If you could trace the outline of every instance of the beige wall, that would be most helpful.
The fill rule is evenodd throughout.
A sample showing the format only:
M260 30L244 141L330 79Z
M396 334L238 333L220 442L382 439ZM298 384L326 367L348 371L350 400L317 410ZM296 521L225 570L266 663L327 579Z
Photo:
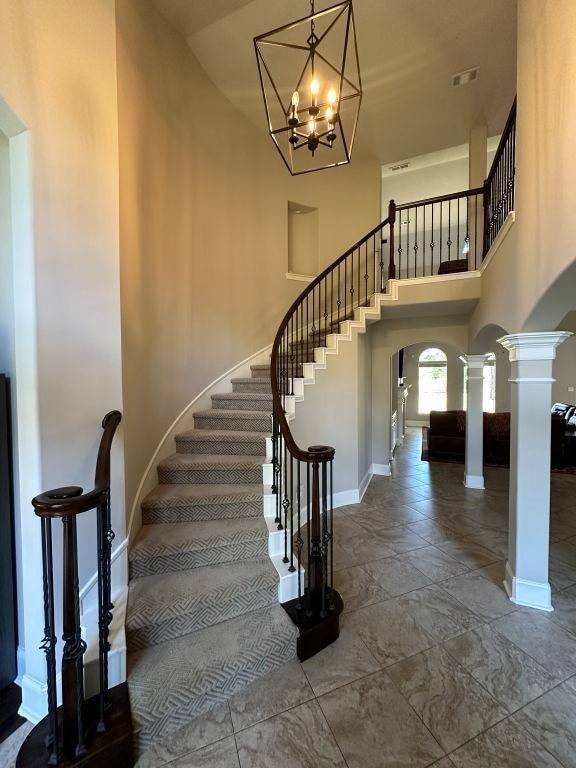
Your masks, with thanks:
M43 632L40 526L29 500L42 490L71 484L92 488L102 416L111 409L122 409L121 368L118 178L118 147L114 0L79 3L75 0L1 0L0 5L0 128L10 139L10 184L12 237L13 285L2 290L12 290L15 321L13 330L16 374L12 389L16 416L15 449L16 514L19 611L19 670L23 687L22 713L35 721L44 715L45 658L38 646ZM118 542L123 541L125 529L122 429L113 446L112 475L112 519ZM78 522L79 576L81 588L96 571L95 512L87 512ZM55 526L55 583L61 581L61 526ZM11 332L3 316L1 333Z
M318 208L319 264L331 262L379 220L379 167L373 160L292 179L287 173L265 131L251 126L211 84L186 44L146 0L125 0L117 4L119 109L123 367L127 441L127 498L130 504L146 466L161 437L180 411L208 384L233 365L270 343L282 316L303 285L285 280L288 258L288 200Z
M114 0L78 4L75 0L4 0L0 5L0 95L31 133L34 257L36 286L38 382L42 475L43 488L73 484L91 487L102 415L112 408L122 409L120 354L118 183L118 155ZM114 522L121 539L124 527L121 434L115 445ZM90 551L80 561L80 581L95 569L95 555ZM80 524L80 538L94 528L83 519Z

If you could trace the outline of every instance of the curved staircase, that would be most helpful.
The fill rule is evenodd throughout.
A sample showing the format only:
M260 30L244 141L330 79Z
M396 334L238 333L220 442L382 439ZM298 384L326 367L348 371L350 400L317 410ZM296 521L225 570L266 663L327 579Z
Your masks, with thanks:
M269 556L269 528L264 518L263 464L266 460L266 438L270 436L272 402L269 366L252 366L252 377L232 380L233 392L212 396L213 409L194 414L195 429L176 436L176 453L158 465L159 484L142 502L143 526L129 554L130 577L126 629L128 652L128 681L137 748L141 752L155 742L169 738L184 724L228 698L249 683L295 656L297 631L278 602L278 573Z

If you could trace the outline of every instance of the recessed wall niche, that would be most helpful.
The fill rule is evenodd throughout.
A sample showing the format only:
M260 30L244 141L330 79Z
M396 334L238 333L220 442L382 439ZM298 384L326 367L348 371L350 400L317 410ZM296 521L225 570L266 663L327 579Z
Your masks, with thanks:
M318 209L313 207L289 201L288 206L288 272L291 274L315 277L319 270L319 261L318 254L319 246L318 223Z

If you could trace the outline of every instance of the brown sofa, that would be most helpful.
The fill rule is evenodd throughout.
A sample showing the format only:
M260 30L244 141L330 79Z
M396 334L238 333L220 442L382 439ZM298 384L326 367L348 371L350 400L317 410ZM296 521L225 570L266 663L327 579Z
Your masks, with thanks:
M428 449L430 458L438 457L454 460L463 460L465 455L466 421L466 412L462 410L431 411L428 439ZM509 466L510 448L510 412L484 413L484 428L483 457L484 463L502 466ZM564 465L564 444L565 422L560 416L551 415L551 464L556 467Z

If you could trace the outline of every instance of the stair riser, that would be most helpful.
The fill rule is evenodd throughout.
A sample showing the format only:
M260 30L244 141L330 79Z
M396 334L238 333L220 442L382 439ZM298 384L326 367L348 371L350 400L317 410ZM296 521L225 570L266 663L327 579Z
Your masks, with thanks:
M267 394L271 393L271 383L258 383L260 382L253 383L243 382L241 383L233 383L232 387L234 393L248 393Z
M258 517L262 515L263 499L257 499L252 501L246 501L227 504L198 504L189 506L146 508L142 508L142 521L144 525L166 523L179 523L184 522L207 521L221 519L233 519Z
M159 484L259 484L263 483L262 466L257 466L253 468L231 469L194 469L190 468L172 469L158 469Z
M238 542L219 547L207 547L203 549L185 552L164 554L130 561L130 578L139 578L144 576L188 570L198 567L236 561L243 561L255 559L261 559L268 555L268 537L264 538Z
M196 440L176 440L176 449L178 453L193 454L206 454L262 456L266 456L266 440L264 437L260 440L252 442L241 442L237 440L206 441Z
M233 599L216 601L208 605L198 607L192 611L156 624L132 629L126 627L128 648L129 652L140 650L166 641L185 636L256 609L274 605L278 599L278 589L277 584L272 584L265 588L253 592L247 591L240 596L236 595Z
M269 378L270 374L270 366L256 366L251 368L251 376L254 378Z
M256 399L252 400L219 398L212 397L212 407L221 410L231 410L236 411L240 410L251 411L259 411L271 413L272 409L272 399L271 395L269 400Z
M185 701L179 701L178 707L165 713L159 719L151 720L144 701L144 710L140 712L137 700L132 707L132 715L134 723L134 741L136 750L140 754L158 740L165 739L195 718L212 709L219 704L225 702L252 682L274 671L278 666L295 658L295 643L293 638L276 637L273 648L269 643L263 648L261 657L250 657L240 669L234 661L229 668L220 670L206 679L206 684L198 691L190 691Z
M208 416L194 416L195 429L222 430L240 431L253 432L263 432L270 433L272 420L269 415L263 414L261 419L256 419L252 418L248 419L236 418L215 418Z

